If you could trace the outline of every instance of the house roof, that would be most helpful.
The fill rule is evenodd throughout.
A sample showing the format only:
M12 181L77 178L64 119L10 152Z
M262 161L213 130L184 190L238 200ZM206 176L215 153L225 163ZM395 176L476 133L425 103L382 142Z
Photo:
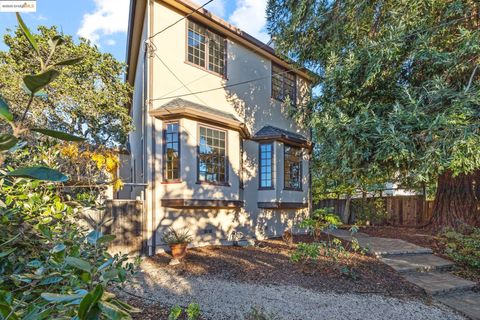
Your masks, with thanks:
M305 68L301 68L295 67L291 61L278 55L273 48L224 20L216 16L204 8L200 9L192 14L191 13L201 6L191 1L187 0L155 0L164 3L186 15L188 15L202 23L226 36L243 44L250 49L280 65L287 68L294 68L292 71L312 81L315 77L314 73ZM142 30L142 26L146 12L147 0L131 0L127 46L127 72L126 79L133 85L133 78L135 73L138 55L138 50L140 46Z
M235 130L240 131L243 137L249 137L249 133L244 123L233 114L228 112L213 108L180 98L176 98L148 112L153 116L163 120L183 118L190 118Z
M199 111L211 114L212 116L216 116L224 118L231 120L241 122L234 114L226 112L216 109L200 104L187 100L179 98L176 98L154 109L152 112L164 110L171 112L180 108L190 108L195 109Z
M307 138L300 134L285 130L277 127L271 126L265 126L257 132L252 139L256 141L269 140L277 140L302 146L310 147L311 143Z

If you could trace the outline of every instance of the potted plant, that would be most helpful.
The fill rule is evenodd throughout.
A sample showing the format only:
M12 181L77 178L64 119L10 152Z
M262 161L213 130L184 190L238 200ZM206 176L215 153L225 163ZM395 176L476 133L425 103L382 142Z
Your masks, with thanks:
M188 244L193 240L191 234L190 236L189 230L185 229L178 231L170 227L169 229L163 236L162 240L170 246L172 256L174 260L179 261L185 257Z

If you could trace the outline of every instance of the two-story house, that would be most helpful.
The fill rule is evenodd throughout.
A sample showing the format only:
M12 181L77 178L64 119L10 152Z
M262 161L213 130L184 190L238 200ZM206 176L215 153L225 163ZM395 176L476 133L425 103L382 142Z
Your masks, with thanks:
M280 236L311 209L309 162L311 147L309 130L288 116L293 109L309 99L311 75L307 70L296 67L278 56L272 48L188 0L132 0L128 41L128 66L127 81L135 87L130 108L136 130L129 135L130 160L122 169L122 175L128 184L119 194L122 198L144 199L145 221L150 255L163 246L162 235L169 227L189 229L194 238L193 246L211 243L229 243L232 233L241 233L246 239Z

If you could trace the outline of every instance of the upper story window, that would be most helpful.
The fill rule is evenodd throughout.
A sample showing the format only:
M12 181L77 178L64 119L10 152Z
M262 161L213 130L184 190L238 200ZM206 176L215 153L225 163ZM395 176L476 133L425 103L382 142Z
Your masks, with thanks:
M171 123L166 123L164 129L164 164L163 169L164 181L176 181L180 179L180 145L179 122L173 122Z
M301 181L302 177L302 152L301 148L291 146L287 145L284 145L284 189L297 190L299 191L302 190L302 185Z
M267 143L265 144L260 144L259 149L259 155L260 181L259 185L260 189L264 188L268 189L273 188L273 143Z
M188 62L192 63L212 72L222 75L225 75L226 38L225 38L194 22L189 20L188 23L188 39L187 58Z
M200 127L199 134L198 159L198 179L200 182L221 183L227 183L227 168L226 145L226 131L218 130L206 127Z
M272 63L272 98L281 101L285 101L287 96L294 106L296 102L296 76L295 74L280 66Z

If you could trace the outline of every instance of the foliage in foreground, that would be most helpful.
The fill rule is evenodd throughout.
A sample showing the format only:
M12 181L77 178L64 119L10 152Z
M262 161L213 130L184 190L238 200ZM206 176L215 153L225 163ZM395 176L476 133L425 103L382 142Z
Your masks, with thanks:
M42 143L34 134L51 137L56 139L76 142L86 140L65 132L31 126L32 107L37 100L50 97L45 90L61 73L61 67L77 64L83 59L76 57L54 62L55 52L64 42L61 36L56 35L48 40L50 52L47 59L43 58L36 40L25 25L21 18L17 15L20 28L32 54L39 65L40 71L23 76L23 86L28 98L20 113L11 110L9 101L0 96L0 116L9 126L9 132L0 134L1 164L9 163L13 165L17 162L20 168L8 167L0 172L0 313L1 319L128 319L135 309L117 299L114 294L106 291L110 285L124 283L135 268L135 264L128 262L126 256L108 254L107 244L115 238L110 235L102 235L97 229L87 234L78 224L78 212L84 208L72 199L63 199L55 182L67 182L69 177L54 168L43 165L22 166L26 165L18 159L18 149L29 150L28 142Z
M290 257L292 262L305 264L316 264L319 258L324 257L339 269L340 274L356 279L357 273L346 265L340 263L340 258L349 258L352 252L363 254L365 253L360 246L357 240L353 236L358 231L358 227L352 226L349 231L352 236L352 240L346 244L339 239L331 236L329 232L337 229L341 224L340 218L331 212L331 208L316 209L311 217L304 219L299 225L300 228L305 228L314 238L314 242L310 243L306 243L300 242L295 250ZM321 234L326 231L327 240L320 240Z
M462 234L458 232L453 231L449 231L444 234L446 248L445 250L447 255L452 258L455 262L472 268L480 271L480 228L475 228L471 233L467 234Z

